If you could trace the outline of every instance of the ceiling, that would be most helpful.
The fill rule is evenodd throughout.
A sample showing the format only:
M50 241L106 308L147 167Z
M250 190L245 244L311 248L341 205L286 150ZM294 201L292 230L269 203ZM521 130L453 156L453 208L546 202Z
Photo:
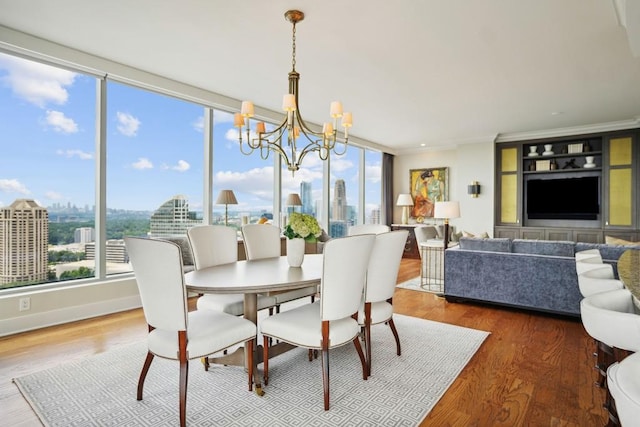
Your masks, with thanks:
M0 25L236 99L253 101L256 105L279 112L291 65L291 24L283 18L288 9L301 9L307 17L297 25L296 69L300 74L300 111L307 122L327 122L330 101L341 100L354 117L353 136L388 147L397 154L533 134L550 131L609 125L640 126L640 0L530 0L438 1L326 0L322 1L266 0L112 0L105 2L94 0L0 0Z

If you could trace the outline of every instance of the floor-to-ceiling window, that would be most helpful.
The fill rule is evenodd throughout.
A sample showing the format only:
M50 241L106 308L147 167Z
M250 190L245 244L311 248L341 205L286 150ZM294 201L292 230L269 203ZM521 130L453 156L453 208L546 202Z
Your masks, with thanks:
M349 226L356 224L358 216L360 187L359 182L359 166L362 149L351 145L346 145L346 151L342 154L331 153L330 162L330 196L329 205L330 211L329 230L328 232L331 237L339 237L346 236L348 231ZM344 146L343 144L337 144L338 152L342 153Z
M381 211L382 189L381 185L382 173L382 153L380 152L364 149L365 159L364 174L365 180L364 205L364 222L367 224L377 224L381 223Z
M92 241L95 193L95 163L94 159L96 78L83 74L0 53L0 288L5 288L93 276L94 263L85 253L84 244Z
M237 205L228 205L228 225L239 229L242 223L242 217L246 217L245 221L252 223L260 221L272 221L274 214L273 210L274 190L274 158L272 154L266 160L262 159L258 149L247 156L241 152L238 137L238 129L233 126L233 115L224 111L214 110L213 187L213 201L215 202L221 190L232 190L237 201ZM214 204L212 222L219 224L224 224L225 206ZM244 147L245 153L251 152L245 142Z
M148 236L155 238L186 236L186 229L203 221L203 170L204 166L203 107L196 104L116 82L109 81L107 85L107 106L106 115L107 171L106 178L107 210L106 221L107 237L106 250L107 274L130 270L122 237L126 235Z

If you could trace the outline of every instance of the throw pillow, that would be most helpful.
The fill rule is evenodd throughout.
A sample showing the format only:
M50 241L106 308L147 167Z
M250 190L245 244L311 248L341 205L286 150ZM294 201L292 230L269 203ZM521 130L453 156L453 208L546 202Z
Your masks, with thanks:
M640 243L636 242L633 242L618 238L610 236L605 236L605 243L611 245L626 245L624 246L633 245L637 245Z
M471 237L471 238L475 237L475 235L471 233L464 230L463 229L462 233L464 237Z

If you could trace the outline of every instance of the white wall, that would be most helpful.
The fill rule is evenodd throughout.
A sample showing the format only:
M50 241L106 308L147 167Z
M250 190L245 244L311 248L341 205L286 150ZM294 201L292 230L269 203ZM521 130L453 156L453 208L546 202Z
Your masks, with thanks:
M449 200L460 201L461 217L450 221L451 225L455 226L458 231L463 230L476 234L487 232L493 237L494 217L494 141L489 141L485 143L465 144L449 150L435 151L397 155L394 162L394 201L400 193L408 193L410 185L409 170L414 169L441 167L449 167ZM473 198L467 194L467 186L474 180L479 182L481 186L481 193L478 198ZM394 206L393 223L401 223L402 208Z
M141 307L141 303L135 279L132 274L125 278L111 279L104 282L72 286L64 288L38 290L0 297L0 336L8 335L49 326L131 309ZM26 311L19 311L19 300L26 297L30 298L30 309Z

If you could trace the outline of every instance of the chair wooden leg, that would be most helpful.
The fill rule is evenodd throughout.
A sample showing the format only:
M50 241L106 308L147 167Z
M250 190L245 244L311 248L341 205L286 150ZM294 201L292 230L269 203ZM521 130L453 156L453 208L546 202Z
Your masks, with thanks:
M365 323L364 329L366 357L367 371L367 377L371 375L372 358L371 341L371 303L367 302L364 307Z
M324 393L324 407L325 411L329 409L329 344L329 321L322 321L322 352L321 356L322 362L323 389Z
M154 358L154 353L148 352L141 372L139 378L137 390L137 399L138 401L142 400L143 396L143 388L145 379L151 364Z
M249 392L253 390L254 365L254 344L255 338L247 342L248 360L248 386Z
M186 348L187 344L187 338L186 331L178 331L179 353L180 374L179 385L179 409L180 427L186 427L186 405L188 381L188 371L189 365Z
M394 323L393 318L390 318L388 322L389 325L395 338L396 343L397 355L400 356L401 354L401 349L399 337L397 330Z
M358 336L356 336L353 341L354 344L360 358L363 371L363 380L367 380L368 378L368 371L366 362L364 354L361 346L360 341Z
M269 385L268 384L268 359L269 361L268 349L269 337L265 336L263 336L263 381L265 386Z

